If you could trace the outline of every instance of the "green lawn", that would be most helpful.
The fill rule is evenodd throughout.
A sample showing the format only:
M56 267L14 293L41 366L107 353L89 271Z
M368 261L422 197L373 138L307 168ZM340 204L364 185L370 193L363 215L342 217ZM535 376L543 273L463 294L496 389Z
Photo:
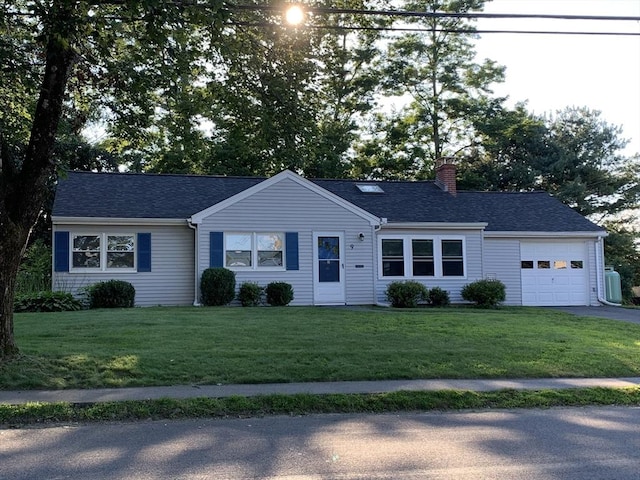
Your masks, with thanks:
M150 385L319 381L424 378L480 378L640 376L640 326L621 322L573 316L549 310L528 308L506 308L495 310L464 308L403 310L293 307L230 308L141 308L122 310L98 310L62 313L16 314L15 333L22 354L20 358L0 366L0 389L117 387Z

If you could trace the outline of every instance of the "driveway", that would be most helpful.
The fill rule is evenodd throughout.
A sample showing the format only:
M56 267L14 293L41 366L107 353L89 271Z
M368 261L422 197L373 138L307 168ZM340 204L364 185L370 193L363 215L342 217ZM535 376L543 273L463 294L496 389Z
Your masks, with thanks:
M603 305L604 306L590 307L585 306L569 307L552 307L553 309L580 316L584 316L597 317L636 323L640 324L640 309L627 308L607 306Z

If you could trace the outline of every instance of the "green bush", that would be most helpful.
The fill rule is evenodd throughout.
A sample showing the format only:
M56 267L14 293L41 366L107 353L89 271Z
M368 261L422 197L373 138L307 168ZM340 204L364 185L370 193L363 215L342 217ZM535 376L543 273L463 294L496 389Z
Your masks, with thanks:
M292 286L285 282L270 282L265 289L267 303L272 306L286 306L294 299L294 292Z
M47 312L70 311L76 311L82 309L82 302L74 298L72 294L65 292L55 291L41 291L41 292L22 294L17 294L15 298L14 309L15 312Z
M386 297L391 303L392 307L403 308L411 308L416 307L419 302L427 300L429 291L424 285L416 281L405 281L403 282L397 281L389 284L386 290Z
M264 292L264 288L260 286L254 282L243 282L240 286L237 298L240 302L243 307L256 306L262 303L262 296Z
M447 306L451 303L450 302L449 293L439 287L435 287L429 290L427 299L430 305L438 307Z
M506 297L505 286L501 281L485 279L486 280L481 280L465 285L461 291L461 295L464 300L470 301L481 307L494 307L505 300Z
M110 281L99 282L91 285L86 288L86 292L88 299L89 308L128 308L134 306L135 298L135 289L131 283L119 280L108 280Z
M42 240L38 240L28 247L22 259L16 279L16 294L24 294L31 295L40 292L46 292L51 290L51 250Z
M235 297L235 288L236 284L235 273L228 269L220 267L209 268L204 271L201 278L201 291L202 303L206 306L220 306L229 304Z

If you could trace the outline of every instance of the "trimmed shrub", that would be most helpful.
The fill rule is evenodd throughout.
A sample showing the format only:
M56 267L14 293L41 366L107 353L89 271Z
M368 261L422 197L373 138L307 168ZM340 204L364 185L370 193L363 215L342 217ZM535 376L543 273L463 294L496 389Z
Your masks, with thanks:
M98 282L87 287L86 291L88 299L89 308L129 308L134 306L135 296L135 289L131 283L120 280L108 280L110 281Z
M71 311L76 311L82 309L82 302L74 298L72 294L65 292L55 291L44 291L36 293L22 294L16 295L14 306L14 312L48 312Z
M431 289L430 288L427 299L430 305L438 307L448 306L450 303L449 293L439 287L435 287Z
M270 282L265 289L267 303L272 306L286 306L294 299L294 292L292 286L285 282Z
M427 300L429 291L424 285L416 281L408 280L410 281L398 281L390 283L386 290L386 297L391 303L392 307L403 308L415 308L419 302Z
M220 306L229 304L235 297L235 288L236 284L235 273L227 268L220 267L209 268L204 271L201 278L201 291L202 303L206 306Z
M243 307L258 306L262 301L262 296L264 292L264 288L260 286L254 282L245 282L240 285L238 294L237 298L240 302Z
M465 300L473 302L480 307L494 307L505 300L506 297L505 286L501 281L486 279L470 283L464 286L461 292L461 296Z

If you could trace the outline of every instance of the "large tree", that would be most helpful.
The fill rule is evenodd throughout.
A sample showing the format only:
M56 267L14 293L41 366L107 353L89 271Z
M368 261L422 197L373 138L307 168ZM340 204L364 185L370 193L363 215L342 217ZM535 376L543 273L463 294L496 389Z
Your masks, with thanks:
M471 127L473 119L484 115L486 111L502 101L492 97L492 84L503 80L504 68L489 60L477 63L472 42L475 36L472 23L463 17L445 15L481 11L485 0L410 0L403 3L406 10L426 13L408 20L409 26L417 30L392 39L380 66L384 74L384 93L410 102L394 113L379 115L370 140L361 144L360 176L387 176L423 178L430 176L435 160L455 154L473 145L475 138ZM394 161L399 157L398 168L393 169Z
M13 356L18 352L13 329L14 286L20 261L31 231L42 210L50 184L56 173L55 139L66 101L71 102L71 94L80 95L93 82L94 88L90 90L100 101L114 98L130 85L128 76L145 77L147 89L127 92L138 97L132 98L129 113L144 117L148 94L162 87L162 77L152 70L159 58L171 58L179 53L173 50L174 39L193 24L203 25L210 45L216 41L216 26L220 25L220 1L133 0L129 1L17 0L0 6L0 58L3 66L0 70L0 208L0 360ZM145 48L131 49L137 42Z
M584 215L590 216L597 221L631 208L636 208L640 200L640 157L626 157L622 152L627 143L621 136L621 129L602 120L599 112L585 108L569 107L551 116L539 117L530 114L522 104L512 110L499 108L474 125L479 139L477 146L466 153L460 163L460 188L483 190L545 190Z

